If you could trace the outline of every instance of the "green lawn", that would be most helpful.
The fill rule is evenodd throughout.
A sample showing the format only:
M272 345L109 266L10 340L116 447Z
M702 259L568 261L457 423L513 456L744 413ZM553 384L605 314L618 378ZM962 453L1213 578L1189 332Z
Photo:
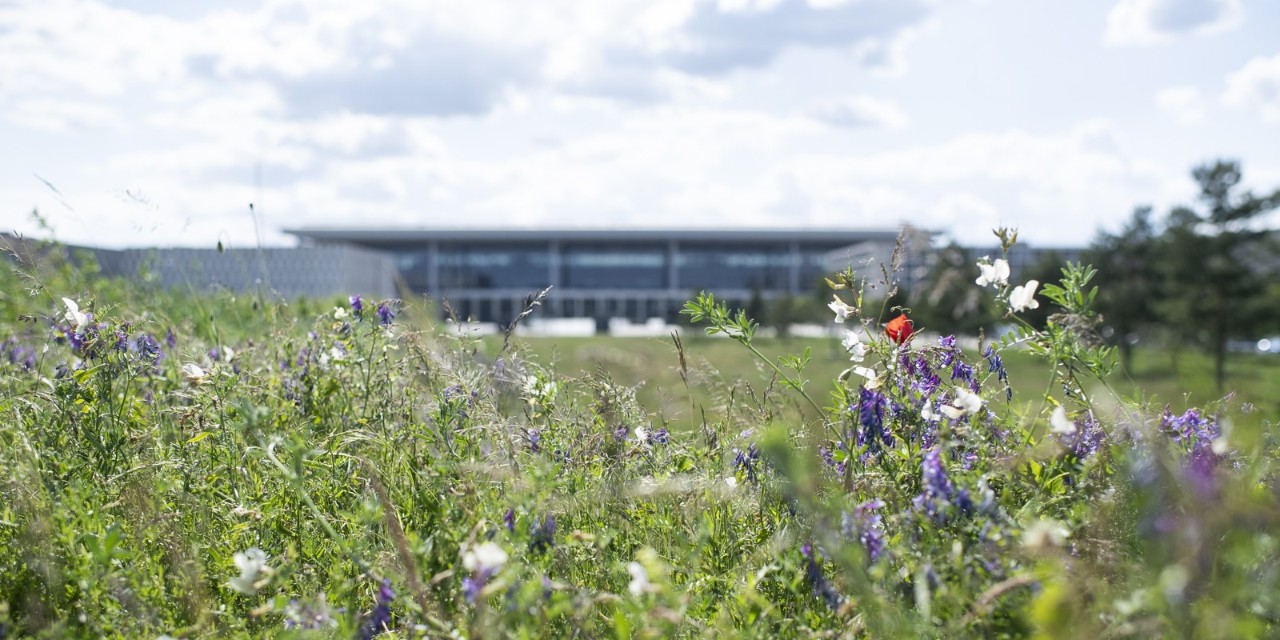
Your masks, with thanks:
M672 419L689 414L689 396L679 376L679 358L671 338L512 338L515 348L537 362L552 366L558 375L574 377L604 373L620 384L639 385L638 398L650 411ZM1208 404L1224 397L1214 386L1211 356L1188 348L1174 358L1164 351L1147 349L1136 351L1132 373L1118 368L1108 380L1112 390L1122 398L1145 400L1157 408L1166 404L1176 411ZM768 388L772 372L734 341L688 332L684 340L694 399L701 408L712 396L710 388L739 384L741 394L762 393ZM1280 357L1233 353L1228 360L1228 392L1234 392L1234 408L1245 407L1236 418L1240 426L1257 426L1280 417ZM805 372L809 392L821 403L826 402L831 380L849 365L836 339L759 339L756 346L771 358L811 350L812 360ZM1061 389L1051 388L1049 365L1023 352L1011 351L1003 355L1014 389L1014 402L1039 403L1047 389L1060 397ZM1092 391L1099 404L1110 404L1111 393L1098 384ZM498 342L485 341L486 350L493 351Z

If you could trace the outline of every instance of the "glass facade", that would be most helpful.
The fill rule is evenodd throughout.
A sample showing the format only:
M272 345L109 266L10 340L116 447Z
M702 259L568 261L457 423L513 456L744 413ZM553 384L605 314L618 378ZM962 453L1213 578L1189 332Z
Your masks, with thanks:
M548 244L441 244L439 251L438 262L439 286L441 290L458 289L502 289L541 288L550 284L550 255Z
M607 245L594 244L570 244L563 246L561 264L561 285L566 288L581 289L662 289L667 286L666 278L667 251L664 245Z
M726 289L749 290L785 290L790 288L791 269L794 259L786 245L745 245L681 244L676 259L679 287L686 290L707 290Z

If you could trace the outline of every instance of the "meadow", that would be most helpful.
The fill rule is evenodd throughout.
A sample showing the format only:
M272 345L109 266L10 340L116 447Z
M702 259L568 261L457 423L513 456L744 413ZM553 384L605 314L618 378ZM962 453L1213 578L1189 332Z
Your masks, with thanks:
M610 340L459 337L426 317L417 301L342 299L281 302L264 293L172 292L97 277L52 252L38 263L20 263L0 276L0 637L617 637L1274 637L1280 628L1280 479L1276 472L1277 363L1258 356L1231 361L1235 397L1219 401L1201 353L1171 354L1142 350L1132 374L1110 371L1114 354L1091 338L1087 273L1073 272L1037 295L1067 320L968 352L947 336L916 335L902 319L884 326L866 317L854 281L837 291L836 318L866 331L819 340L761 341L747 319L704 297L689 303L694 323L724 337ZM987 296L1015 319L1031 298L1026 288L994 281Z

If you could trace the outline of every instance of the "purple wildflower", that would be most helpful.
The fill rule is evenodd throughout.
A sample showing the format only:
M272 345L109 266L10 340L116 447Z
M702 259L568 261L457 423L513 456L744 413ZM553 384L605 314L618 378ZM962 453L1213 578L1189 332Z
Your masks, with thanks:
M650 440L659 444L668 444L670 441L670 435L667 428L664 427L659 429L650 436Z
M503 517L504 524L509 532L514 532L515 524L515 515L513 509L509 508L505 513Z
M753 483L757 481L757 473L756 468L760 456L755 444L751 443L745 452L735 448L733 449L734 455L734 462L735 468L743 470L747 473L748 479Z
M856 538L863 546L873 563L884 554L885 545L882 516L875 512L886 505L882 500L875 499L857 506L853 513L845 513L842 517L842 531L848 538Z
M364 306L360 295L351 295L349 299L350 306L355 316L358 317L362 316Z
M535 518L530 524L530 539L529 548L532 553L542 553L554 545L554 537L556 530L556 521L554 515L548 515L544 518Z
M1009 383L1008 375L1003 363L1002 357L994 349L992 345L987 345L984 355L988 362L988 368L989 372L996 373L998 380L1005 385L1006 399L1011 401L1012 395L1012 389Z
M943 349L939 361L940 366L946 367L951 365L956 356L956 340L954 335L939 337L939 346Z
M390 325L395 317L395 314L392 308L385 302L381 302L376 309L376 313L382 325Z
M974 373L973 368L959 359L955 359L952 364L951 380L962 380L966 382L972 382L974 379Z
M388 579L384 579L379 588L376 607L364 618L360 626L358 637L362 640L367 640L381 634L390 628L391 618L390 605L395 597L395 593L392 589Z
M844 597L832 586L823 573L822 568L818 563L811 545L806 542L801 549L801 553L807 561L806 568L806 579L814 594L825 602L830 609L838 610L844 601Z
M862 428L857 432L857 445L867 447L868 451L874 453L879 451L885 446L891 445L893 441L893 435L886 429L884 424L885 412L888 402L886 396L881 392L863 388L861 392L858 407L859 421Z
M614 434L615 439L619 441L623 441L627 440L629 432L628 428L624 424L615 429Z
M526 430L527 437L531 452L536 453L540 452L541 435L539 430L531 428Z
M966 512L972 511L973 505L966 490L955 488L949 478L943 465L938 447L925 452L922 464L923 490L913 501L916 507L925 511L928 516L936 521L943 520L948 506L955 506Z

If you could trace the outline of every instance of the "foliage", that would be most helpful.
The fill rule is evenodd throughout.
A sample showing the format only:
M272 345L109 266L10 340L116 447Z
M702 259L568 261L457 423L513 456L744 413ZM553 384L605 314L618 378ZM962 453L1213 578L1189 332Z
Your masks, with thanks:
M889 305L862 299L865 286L850 273L834 277L846 370L830 379L812 376L813 352L776 358L756 345L756 322L705 293L686 305L687 316L752 353L775 384L757 390L701 378L679 337L675 361L690 407L674 416L638 403L637 390L601 372L570 381L507 342L488 358L475 338L415 323L411 304L359 300L284 303L256 296L170 294L93 278L51 252L47 266L1 274L0 462L6 470L0 514L0 634L54 637L371 637L393 631L396 637L1045 637L1270 636L1280 618L1275 438L1233 431L1229 403L1186 412L1098 399L1086 381L1106 378L1112 352L1095 339L1093 269L1074 264L1044 289L995 281L987 300L1021 331L971 360L952 337L928 340L899 320L891 340L879 323ZM1030 405L1009 401L1014 385L1003 361L1026 350L1052 363L1056 384ZM1043 331L1020 322L1019 311L1032 303L1055 306Z

